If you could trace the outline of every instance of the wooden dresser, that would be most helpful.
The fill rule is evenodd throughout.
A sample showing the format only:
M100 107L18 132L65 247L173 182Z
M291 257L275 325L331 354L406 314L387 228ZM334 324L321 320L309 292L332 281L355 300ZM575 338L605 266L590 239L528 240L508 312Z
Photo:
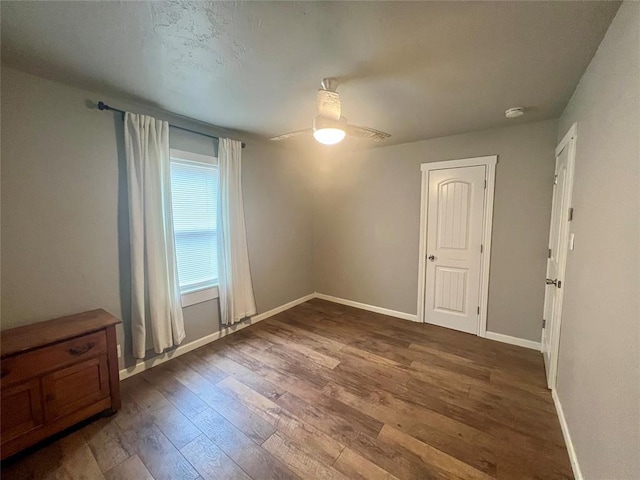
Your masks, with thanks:
M120 398L116 334L115 327L121 321L105 311L100 309L79 314L2 331L0 335L1 358L0 363L1 416L0 435L1 439L0 452L3 459L87 418L104 411L114 412L120 408Z

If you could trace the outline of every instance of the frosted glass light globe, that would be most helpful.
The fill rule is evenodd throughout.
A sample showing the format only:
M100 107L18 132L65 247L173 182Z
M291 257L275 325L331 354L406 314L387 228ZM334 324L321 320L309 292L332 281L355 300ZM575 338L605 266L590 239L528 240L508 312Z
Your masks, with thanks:
M318 142L326 145L330 145L337 144L345 138L345 131L337 128L322 128L314 131L313 135Z

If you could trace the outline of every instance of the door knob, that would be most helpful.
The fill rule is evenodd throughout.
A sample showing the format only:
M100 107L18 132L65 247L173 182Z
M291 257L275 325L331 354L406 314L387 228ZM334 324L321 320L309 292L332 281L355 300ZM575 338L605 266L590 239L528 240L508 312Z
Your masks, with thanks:
M435 261L435 257L434 255L430 255L429 257L428 255L428 260L432 262Z
M553 285L558 286L558 282L557 279L549 279L547 278L545 282L547 286L548 285Z

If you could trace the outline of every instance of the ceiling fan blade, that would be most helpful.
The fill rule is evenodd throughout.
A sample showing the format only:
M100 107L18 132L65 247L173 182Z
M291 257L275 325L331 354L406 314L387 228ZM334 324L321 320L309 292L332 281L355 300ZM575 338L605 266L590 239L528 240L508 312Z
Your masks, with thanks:
M279 141L294 137L296 136L313 132L313 128L306 128L308 129L304 129L291 132L284 134L271 138L269 139L272 141Z
M390 134L380 131L376 130L372 128L349 125L347 128L347 134L352 136L371 140L379 142L385 140L391 136Z
M339 94L335 91L320 89L319 88L317 96L317 107L320 116L338 121L341 116L341 106Z

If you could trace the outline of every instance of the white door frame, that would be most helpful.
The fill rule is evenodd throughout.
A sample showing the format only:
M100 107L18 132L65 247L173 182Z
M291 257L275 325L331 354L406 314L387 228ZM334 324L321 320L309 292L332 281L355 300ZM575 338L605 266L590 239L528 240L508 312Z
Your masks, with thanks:
M560 330L562 318L563 298L566 285L565 280L566 266L569 248L570 226L569 210L572 210L572 193L574 180L577 134L577 123L574 123L555 149L555 153L556 159L565 147L569 148L567 162L567 178L564 193L566 201L565 205L568 205L567 211L561 213L561 222L567 222L566 228L560 230L559 244L561 247L559 253L558 270L557 274L558 280L562 281L562 288L558 288L556 292L554 309L558 312L555 319L552 323L550 335L551 335L549 360L548 387L553 390L556 385L557 370L559 351ZM542 346L544 347L544 338L542 338Z
M495 184L495 170L498 159L497 155L426 163L421 164L422 180L419 249L419 268L417 317L419 322L426 323L425 313L426 275L427 231L429 172L435 170L480 166L486 166L486 186L484 204L482 243L483 247L481 262L479 298L480 313L478 321L477 336L486 337L490 256Z

